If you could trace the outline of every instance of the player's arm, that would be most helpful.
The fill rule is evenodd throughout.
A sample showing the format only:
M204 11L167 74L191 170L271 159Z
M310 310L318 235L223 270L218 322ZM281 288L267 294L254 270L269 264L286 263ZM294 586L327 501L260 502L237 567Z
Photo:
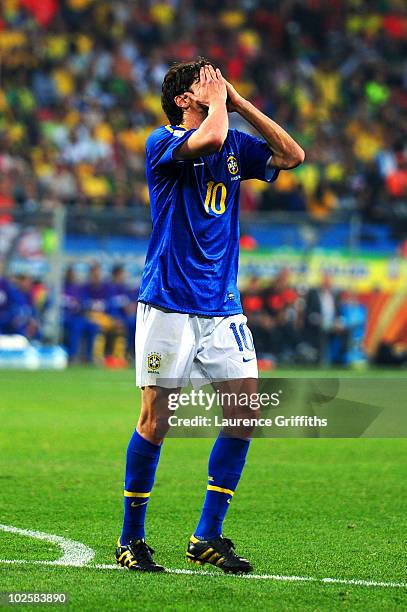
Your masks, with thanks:
M284 129L254 106L254 105L240 95L229 82L225 81L228 96L227 105L229 111L236 111L256 129L266 141L268 145L273 153L272 160L272 167L283 169L290 169L302 164L305 158L305 152L301 147Z
M174 158L178 160L191 159L212 154L219 151L222 147L228 133L228 115L226 105L227 92L225 82L219 69L215 70L212 66L206 65L200 69L200 78L199 89L197 93L187 92L180 97L188 104L199 106L201 111L203 106L208 109L208 115L202 123L191 135L174 153Z

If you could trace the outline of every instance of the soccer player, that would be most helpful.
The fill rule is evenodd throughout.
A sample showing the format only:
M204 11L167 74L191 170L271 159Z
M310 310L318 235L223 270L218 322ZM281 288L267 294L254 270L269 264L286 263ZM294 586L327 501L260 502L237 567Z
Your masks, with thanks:
M3 265L0 260L0 334L9 334L16 333L16 330L13 324L15 306L16 302L15 295L16 297L16 290L9 280L2 275L3 269Z
M112 292L110 283L103 280L101 267L97 262L90 266L88 282L82 287L82 297L84 310L86 311L88 320L98 325L100 333L95 342L95 355L97 359L104 359L105 365L113 363L118 356L120 364L125 363L124 357L125 347L124 343L121 339L123 332L123 323L109 314L109 309Z
M134 355L134 343L136 316L137 292L129 289L125 280L125 270L122 264L116 264L113 268L111 273L110 294L110 299L108 312L116 320L121 321L124 330L126 334L127 350L128 355Z
M14 333L22 335L31 340L38 340L41 336L39 314L33 299L33 280L27 274L20 274L15 277L12 311L14 315L12 324L14 329Z
M95 340L100 331L99 325L89 320L85 315L83 311L82 286L77 281L74 268L70 267L66 270L64 286L62 294L63 320L63 325L66 338L65 339L66 346L70 362L74 362L78 356L81 348L81 344L84 339L85 342L85 358L87 363L92 363L93 359Z
M162 87L162 105L170 124L156 129L146 142L146 168L153 226L140 289L136 331L136 379L142 390L142 403L139 421L128 445L125 477L123 529L116 548L117 564L135 571L164 571L152 558L153 550L145 543L144 521L159 459L163 439L168 429L168 395L177 391L194 375L212 382L214 388L221 391L236 387L242 394L256 391L257 367L255 351L242 309L237 284L239 244L239 185L242 180L255 178L270 182L276 179L280 169L294 168L304 161L304 151L283 129L240 95L206 59L200 59L196 62L176 64L167 72ZM187 559L200 565L210 563L226 572L245 573L253 570L250 562L236 554L233 543L222 535L222 523L242 472L250 442L250 431L236 436L225 431L219 435L210 454L208 484L201 516L188 545ZM236 111L260 133L261 139L237 130L229 130L228 112Z

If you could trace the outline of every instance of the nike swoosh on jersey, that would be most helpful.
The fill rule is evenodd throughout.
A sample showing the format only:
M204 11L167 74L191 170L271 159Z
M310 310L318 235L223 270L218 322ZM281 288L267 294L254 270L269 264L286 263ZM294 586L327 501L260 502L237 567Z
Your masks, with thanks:
M244 363L249 362L257 358L254 358L256 357L250 358L248 359L243 357L243 361Z

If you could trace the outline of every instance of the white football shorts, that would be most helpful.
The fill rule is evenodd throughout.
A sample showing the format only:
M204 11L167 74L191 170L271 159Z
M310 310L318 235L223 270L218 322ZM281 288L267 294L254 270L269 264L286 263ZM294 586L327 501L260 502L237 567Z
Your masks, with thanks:
M136 384L141 387L148 386L161 386L167 388L185 387L191 380L194 386L210 382L258 377L256 354L251 333L247 326L247 318L242 314L220 317L207 317L173 312L139 302L137 313L135 348L136 356Z

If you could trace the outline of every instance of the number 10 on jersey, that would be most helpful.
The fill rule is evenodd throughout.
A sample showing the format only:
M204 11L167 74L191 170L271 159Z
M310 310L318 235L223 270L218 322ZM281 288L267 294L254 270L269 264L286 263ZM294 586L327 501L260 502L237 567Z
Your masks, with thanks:
M204 206L207 213L209 213L210 210L217 215L221 215L225 212L226 206L225 204L226 200L227 190L225 184L221 182L215 184L212 180L207 183L207 189Z

